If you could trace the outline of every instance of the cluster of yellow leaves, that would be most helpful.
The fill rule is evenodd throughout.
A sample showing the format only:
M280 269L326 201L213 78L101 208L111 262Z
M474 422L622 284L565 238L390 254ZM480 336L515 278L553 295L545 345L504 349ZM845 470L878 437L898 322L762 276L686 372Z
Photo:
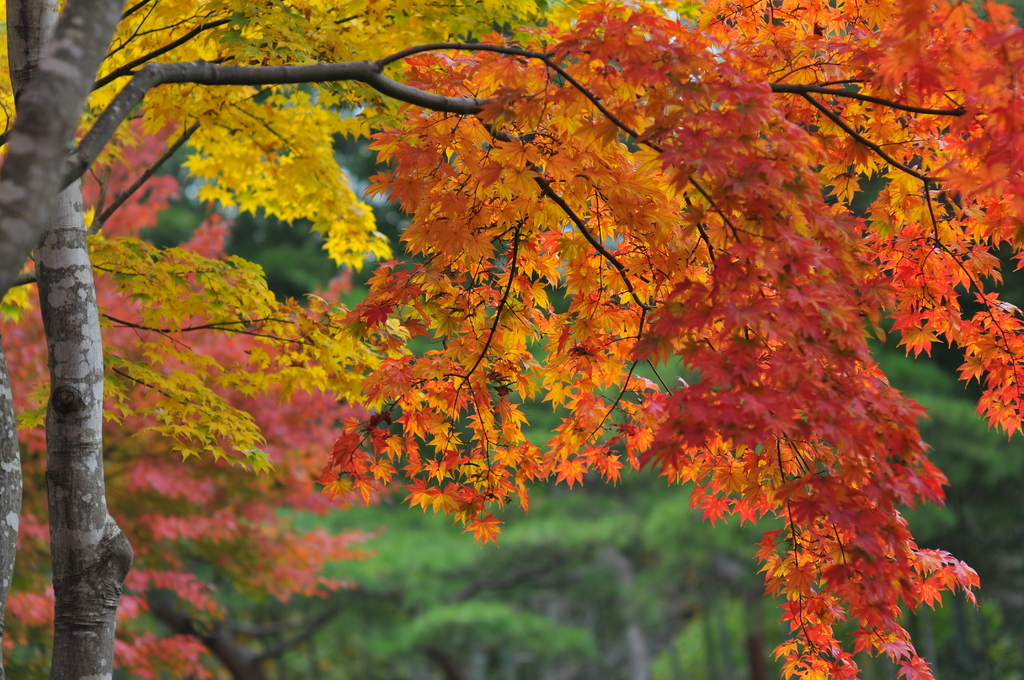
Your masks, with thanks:
M20 320L24 313L32 309L32 305L28 288L24 286L18 286L10 289L6 295L0 301L0 317L16 322Z
M393 113L395 107L367 88L356 84L280 88L164 86L151 93L138 111L153 134L169 124L202 124L192 140L187 166L192 176L202 182L200 198L254 212L260 209L286 222L306 218L325 236L325 248L338 263L359 268L368 256L382 260L391 253L386 239L375 230L370 208L360 200L333 158L333 140L341 135L363 136ZM100 80L121 75L93 93L88 103L87 123L108 105L131 70L148 61L214 61L245 66L374 60L407 45L472 38L477 28L512 21L536 21L541 13L535 0L465 2L461 0L402 2L372 2L272 1L239 5L223 0L154 0L135 6L120 25L109 56L101 69ZM128 132L122 131L120 142L131 144Z
M365 362L372 362L373 343L348 341L334 324L339 312L322 300L312 300L309 309L273 301L257 268L239 260L210 261L183 250L159 251L136 240L94 240L94 262L134 304L123 323L139 325L139 339L132 348L108 348L108 393L123 418L131 408L126 395L134 383L147 385L153 400L144 407L155 419L155 428L178 441L185 456L209 450L216 456L231 455L261 466L259 432L247 413L230 405L224 390L248 395L274 387L286 395L294 389L330 389L341 397L355 396ZM149 133L199 122L185 166L200 185L199 198L255 213L261 211L285 221L306 219L324 235L325 248L338 263L359 268L368 257L382 259L390 254L390 245L375 228L370 207L361 201L334 159L333 142L339 135L366 135L375 123L393 114L394 106L363 86L349 84L274 88L164 86L150 93L137 112ZM155 0L129 4L98 77L99 86L89 99L82 129L86 130L136 70L149 61L210 61L243 65L296 64L377 59L405 45L476 38L474 29L511 20L536 21L542 10L533 0L506 2L368 2L276 1L240 5L222 0ZM229 333L256 334L269 345L266 352L251 351L250 366L223 366L213 357L193 352L186 338L191 329L205 327ZM124 125L97 163L101 166L118 161L122 150L137 144L133 130ZM15 288L3 303L9 317L28 307L27 290ZM14 111L8 78L0 78L0 107ZM23 415L27 425L42 416L38 408Z
M134 328L136 339L131 345L106 348L108 417L152 416L152 429L177 442L177 449L185 456L209 452L216 458L229 457L260 469L266 466L260 432L249 414L232 404L227 395L251 396L272 391L286 398L296 390L330 392L340 399L357 398L361 374L377 364L370 348L352 338L339 324L346 311L314 297L306 308L292 300L280 304L268 290L260 267L234 257L216 261L179 248L161 250L139 240L124 238L109 240L97 237L92 240L93 266L108 277L127 303L121 308L102 310L106 326ZM244 364L223 358L206 342L198 353L190 343L190 333L217 333L223 338L222 349L241 337L249 343ZM148 399L140 402L132 389L140 384L148 388Z

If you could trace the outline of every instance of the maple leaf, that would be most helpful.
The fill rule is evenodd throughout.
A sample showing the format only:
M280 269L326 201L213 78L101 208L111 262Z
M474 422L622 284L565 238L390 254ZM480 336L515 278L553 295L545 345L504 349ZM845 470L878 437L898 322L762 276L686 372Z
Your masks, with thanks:
M485 546L489 541L497 543L497 536L502 533L500 527L501 521L490 515L479 516L469 521L464 532L473 532L474 540Z
M587 468L584 460L577 458L570 458L558 462L555 467L557 475L556 482L565 482L571 489L575 483L582 483L582 477Z

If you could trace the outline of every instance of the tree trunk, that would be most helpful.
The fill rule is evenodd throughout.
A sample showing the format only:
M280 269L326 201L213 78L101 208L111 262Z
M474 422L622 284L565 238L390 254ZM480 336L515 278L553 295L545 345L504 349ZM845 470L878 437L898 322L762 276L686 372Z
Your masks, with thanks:
M640 620L640 616L635 603L632 599L632 591L636 579L635 568L627 556L619 548L611 547L606 552L606 558L618 574L621 584L620 594L623 614L626 621L626 644L630 667L630 676L632 680L651 680L651 669L650 648Z
M700 614L701 618L706 666L709 680L723 680L723 675L720 666L719 643L716 637L715 622L715 613L714 602L717 596L717 589L714 585L713 575L709 575L701 586L702 610Z
M48 491L55 605L54 644L50 678L62 680L108 680L112 677L116 612L122 584L132 562L132 547L108 512L105 497L102 446L103 352L94 284L87 246L80 182L76 182L60 194L36 258L40 303L48 347L51 390L46 422Z
M0 641L2 641L5 624L4 615L14 570L22 492L22 477L16 421L9 374L3 351L0 346ZM4 680L6 675L0 658L0 680Z
M744 597L744 605L747 633L746 643L749 666L749 680L769 680L767 660L765 649L763 614L763 595L760 587L746 590Z
M422 648L424 653L435 665L442 674L445 680L462 680L462 674L454 660L446 653L443 650L430 646Z
M237 641L226 627L216 626L206 631L200 631L190 618L176 609L161 597L149 597L151 612L177 634L196 636L224 665L234 680L267 680L267 676L263 673L259 660Z
M44 46L54 30L58 17L58 3L54 0L10 0L6 5L7 39L11 80L16 102L28 85L37 66Z
M117 21L121 4L107 0L102 3L69 1L57 29L57 0L12 0L7 7L9 55L18 116L9 140L9 154L0 184L0 204L15 205L28 200L34 204L29 212L16 211L17 218L5 217L0 205L0 232L17 226L22 241L50 222L37 249L36 269L40 303L48 347L51 388L46 424L48 489L55 611L52 678L105 680L112 677L116 611L123 581L133 560L131 546L106 509L102 451L103 353L95 290L87 245L80 183L76 182L58 195L55 208L50 210L84 100ZM22 175L11 175L20 162Z
M20 92L17 115L7 141L7 156L0 171L0 296L5 294L46 228L55 198L60 191L68 158L68 150L72 147L86 97L92 89L98 67L106 54L124 4L123 0L67 0L51 39L40 53L38 69L45 77L34 78L28 83L15 84L15 91ZM33 13L27 10L34 0L13 0L20 5L21 17ZM17 49L9 53L13 60L33 51Z
M0 345L0 643L5 629L5 613L14 571L22 496L22 474L18 436L9 371L3 351ZM58 12L56 0L27 1L23 0L9 0L6 9L7 33L10 74L16 100L30 80L44 43L52 32ZM3 665L0 658L0 680L6 677Z

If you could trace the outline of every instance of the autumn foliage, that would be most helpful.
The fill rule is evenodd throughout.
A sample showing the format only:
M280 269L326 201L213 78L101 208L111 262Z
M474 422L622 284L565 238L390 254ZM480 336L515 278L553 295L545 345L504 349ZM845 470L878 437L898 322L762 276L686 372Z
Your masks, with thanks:
M331 493L368 492L377 484L405 477L411 504L453 514L485 542L500 531L488 508L515 499L526 508L529 482L552 477L573 486L590 470L613 482L624 468L655 464L669 480L694 482L693 503L710 518L781 516L786 527L765 536L760 551L768 592L783 597L794 637L779 648L786 675L854 677L854 652L887 653L909 678L930 676L899 620L902 606L934 605L942 591L975 588L977 575L945 552L918 549L899 511L925 501L942 502L943 474L929 462L915 424L922 411L891 387L869 354L868 341L890 316L908 351L917 354L939 341L964 349L963 377L983 384L979 413L1010 434L1021 429L1022 314L991 289L999 280L998 249L1022 247L1024 214L1019 90L1014 75L1024 64L1024 35L1001 6L988 6L983 20L965 3L707 3L692 22L652 7L598 4L584 8L568 24L486 37L487 47L406 54L406 81L424 90L487 100L477 117L461 117L407 107L399 123L374 135L373 147L391 169L373 179L372 192L398 202L412 218L402 238L413 261L378 266L368 298L347 317L352 328L387 353L363 387L374 415L348 421L324 478ZM522 403L548 401L562 422L544 447L525 438ZM691 377L668 386L643 368L679 360ZM866 180L882 188L866 208L853 207ZM402 341L422 336L432 341L411 353ZM853 645L840 644L838 629L851 624Z
M328 506L313 482L333 439L335 419L358 411L326 392L289 389L288 375L269 366L300 360L303 339L278 337L242 326L236 314L225 328L222 308L200 301L211 296L206 284L226 285L236 267L224 252L228 224L214 212L181 248L160 251L136 239L140 230L155 226L157 214L180 196L181 184L172 175L153 178L104 225L104 238L95 238L93 252L108 361L106 451L108 504L134 545L135 561L120 603L117 665L139 678L157 678L168 671L177 677L213 678L202 641L192 635L157 635L145 617L152 597L168 597L200 627L216 625L233 614L218 593L217 583L253 598L323 595L346 584L322 576L326 562L362 557L365 534L355 532L334 536L320 529L299 531L282 511L324 513ZM15 587L10 599L5 651L23 650L7 660L22 669L43 660L25 654L42 642L53 617L53 590L48 581L48 536L45 495L25 493ZM17 393L32 396L21 401L26 489L44 487L45 449L41 419L46 397L46 357L38 313L30 311L16 324L9 320L1 327ZM131 169L148 165L163 149L167 134L146 137L138 148L120 149L121 159L86 182L86 201L96 206L102 189L115 196L136 178ZM239 288L245 295L278 306L264 286L255 281ZM283 315L300 308L292 302L274 308ZM294 313L287 321L292 331L302 327ZM246 471L238 462L262 468L262 475ZM113 255L111 239L126 250ZM163 327L144 325L159 316ZM202 419L196 414L208 410L218 413ZM252 451L237 450L248 441ZM264 370L251 368L256 359Z
M223 545L223 523L182 520L171 499L202 514L227 502L233 511L221 518L285 562L305 553L311 571L253 585L281 595L315 589L309 538L285 536L259 488L230 484L225 461L294 471L295 492L280 502L305 507L314 470L331 497L370 499L384 484L401 483L414 506L450 514L483 542L496 540L501 525L491 511L513 501L528 509L530 484L548 479L574 486L590 474L614 483L625 470L655 465L669 481L693 483L692 501L710 520L780 518L784 527L763 537L759 553L769 593L781 597L793 637L778 648L786 676L853 678L857 651L890 655L908 680L931 677L899 621L902 609L935 604L942 592L977 587L975 572L948 554L917 547L900 512L923 502L942 502L944 477L929 461L915 423L923 411L888 384L867 344L890 328L915 356L941 342L964 351L963 378L981 383L980 415L1012 436L1024 420L1024 317L997 293L1003 254L1024 249L1024 142L1018 74L1024 69L1024 35L1001 5L919 0L708 2L698 5L597 4L559 7L541 20L534 3L475 3L463 14L421 2L402 14L389 1L339 8L315 1L232 9L216 3L186 12L168 2L125 19L86 115L94 119L136 65L163 55L250 66L372 59L405 85L476 105L473 116L396 106L362 83L257 88L175 85L156 90L100 162L97 214L135 141L174 130L190 138L189 172L201 181L200 199L314 224L337 262L354 267L392 252L331 156L332 135L368 136L386 169L371 180L369 195L395 201L411 218L401 237L408 258L375 263L367 298L350 310L318 296L303 304L273 300L254 265L222 255L223 225L214 217L185 248L162 250L133 237L142 220L121 227L111 218L92 244L108 324L108 413L123 429L147 432L124 448L124 477L111 482L112 512L116 493L152 493L153 508L137 503L117 518L146 533L133 587L191 588L169 543ZM525 436L525 406L548 403L560 424L542 445ZM149 446L206 456L200 469L141 454ZM20 381L39 383L40 349L26 339ZM506 27L471 44L437 42L477 36L494 25ZM148 211L174 189L153 183ZM43 539L30 510L23 540ZM297 448L295 428L316 431ZM39 334L29 321L10 333ZM321 536L343 556L348 547Z

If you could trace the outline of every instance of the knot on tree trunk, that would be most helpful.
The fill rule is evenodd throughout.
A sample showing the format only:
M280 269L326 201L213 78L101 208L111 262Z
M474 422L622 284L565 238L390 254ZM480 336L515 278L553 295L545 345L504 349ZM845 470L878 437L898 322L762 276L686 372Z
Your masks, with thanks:
M98 546L94 560L81 570L67 575L63 578L54 578L54 590L62 604L55 613L55 625L76 629L85 629L104 624L112 612L116 611L122 590L122 585L130 569L134 554L130 542L112 517L108 515L103 528L103 536Z
M104 532L99 551L99 562L105 574L116 582L118 595L120 595L121 587L132 565L134 554L130 541L112 517L108 515L104 527Z
M62 385L55 388L52 393L51 400L51 404L60 414L68 414L85 408L85 401L80 393L76 388L66 385Z

